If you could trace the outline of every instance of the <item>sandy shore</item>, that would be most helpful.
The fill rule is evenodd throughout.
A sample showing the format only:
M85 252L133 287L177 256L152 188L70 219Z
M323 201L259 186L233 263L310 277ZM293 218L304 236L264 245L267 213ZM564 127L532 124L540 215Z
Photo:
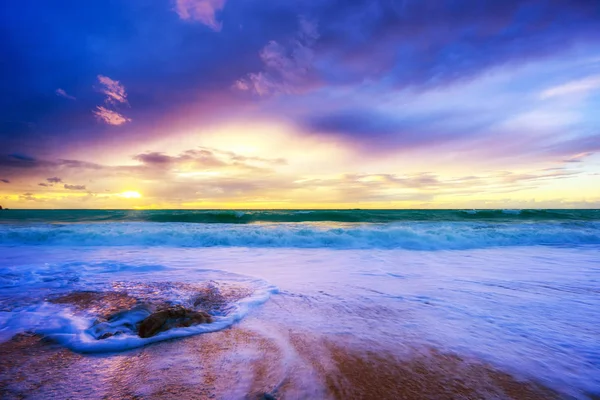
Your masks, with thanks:
M288 399L504 399L559 399L558 394L535 383L523 381L475 360L466 360L456 355L444 354L432 349L416 348L401 357L386 348L365 350L351 338L317 335L255 320L223 331L182 339L167 341L123 353L104 355L85 355L74 353L35 335L19 335L0 345L0 394L3 399L49 398L62 399L261 399L267 393L275 398Z

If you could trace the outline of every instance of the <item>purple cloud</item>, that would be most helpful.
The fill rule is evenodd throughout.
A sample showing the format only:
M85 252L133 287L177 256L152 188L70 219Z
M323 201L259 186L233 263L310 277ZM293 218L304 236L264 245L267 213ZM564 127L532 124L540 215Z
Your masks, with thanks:
M367 79L384 79L395 86L404 87L408 85L427 86L445 85L460 79L470 78L492 67L509 63L521 63L562 51L579 42L595 43L600 37L600 31L596 28L600 20L600 10L594 2L558 0L553 1L533 0L526 2L517 0L477 2L470 0L447 1L441 0L404 1L360 0L351 4L338 0L325 7L326 29L322 30L318 59L324 67L321 71L330 81L344 83L363 81Z
M260 58L264 65L264 71L250 73L244 78L237 80L233 86L237 90L250 92L262 96L280 93L295 93L308 83L310 77L314 55L313 47L319 37L317 23L300 17L299 22L299 30L295 37L287 44L283 45L272 39L260 52Z
M76 191L86 190L86 186L84 185L75 185L65 184L64 187L65 189L72 190L78 190Z

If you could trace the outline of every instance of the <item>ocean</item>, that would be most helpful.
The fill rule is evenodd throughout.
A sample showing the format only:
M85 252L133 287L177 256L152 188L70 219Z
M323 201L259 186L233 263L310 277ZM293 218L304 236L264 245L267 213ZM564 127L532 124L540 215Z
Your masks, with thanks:
M0 358L11 359L10 363L0 361L0 392L3 398L102 398L117 394L114 398L172 398L241 398L270 392L274 398L437 398L523 398L528 389L541 395L526 398L592 398L600 395L600 210L72 210L0 210ZM174 327L147 338L139 337L135 328L152 312L167 307L202 308L211 315L212 323ZM408 380L401 389L393 386L402 379L380 372L394 370ZM349 372L348 365L360 366L362 373ZM364 383L361 377L374 375Z

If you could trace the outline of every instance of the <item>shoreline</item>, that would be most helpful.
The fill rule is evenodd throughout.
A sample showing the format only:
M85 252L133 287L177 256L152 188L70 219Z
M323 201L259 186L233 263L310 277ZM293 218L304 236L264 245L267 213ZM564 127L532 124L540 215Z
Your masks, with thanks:
M121 353L86 355L75 353L35 335L21 334L0 345L0 394L3 399L42 398L170 399L175 398L238 399L262 399L266 393L278 399L316 398L337 400L370 398L385 399L419 399L490 398L513 399L561 399L566 397L538 383L522 380L482 362L429 348L412 348L402 356L395 355L392 349L371 347L367 351L355 339L337 335L316 334L255 320L220 331L181 339L173 339Z
M78 248L31 248L12 248L3 279L8 286L3 292L3 341L16 332L38 332L47 338L23 334L0 344L0 398L163 399L176 398L255 399L267 393L278 399L325 399L400 398L589 399L598 394L594 321L595 288L587 279L598 253L569 249L504 249L461 252L358 251L245 249L88 248L84 253ZM140 347L122 346L120 353L75 353L49 340L50 336L77 351L87 351L64 339L116 314L144 305L155 312L166 304L216 311L267 287L278 288L267 301L244 311L242 320L232 320L232 328L170 340L187 329L157 338L156 343ZM220 286L223 298L206 296L210 285ZM104 342L89 341L90 345L114 349L110 337ZM564 265L580 266L565 270Z

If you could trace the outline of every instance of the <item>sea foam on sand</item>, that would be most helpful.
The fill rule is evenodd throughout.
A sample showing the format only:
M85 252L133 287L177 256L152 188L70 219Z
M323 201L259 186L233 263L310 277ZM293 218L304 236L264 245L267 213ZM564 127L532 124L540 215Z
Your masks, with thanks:
M182 248L123 246L40 246L1 247L0 272L0 387L5 398L35 395L44 398L148 397L152 398L195 397L241 398L269 393L282 398L457 398L543 398L597 395L600 384L600 357L598 324L600 259L597 249L541 246L439 251L240 248ZM86 334L102 311L93 303L79 310L75 301L56 301L77 292L120 292L155 305L166 300L184 305L191 299L189 288L211 282L223 282L252 288L252 295L231 302L233 313L215 316L230 320L213 333L202 333L200 328L178 328L148 341L131 335L100 340ZM92 348L111 353L82 354Z

